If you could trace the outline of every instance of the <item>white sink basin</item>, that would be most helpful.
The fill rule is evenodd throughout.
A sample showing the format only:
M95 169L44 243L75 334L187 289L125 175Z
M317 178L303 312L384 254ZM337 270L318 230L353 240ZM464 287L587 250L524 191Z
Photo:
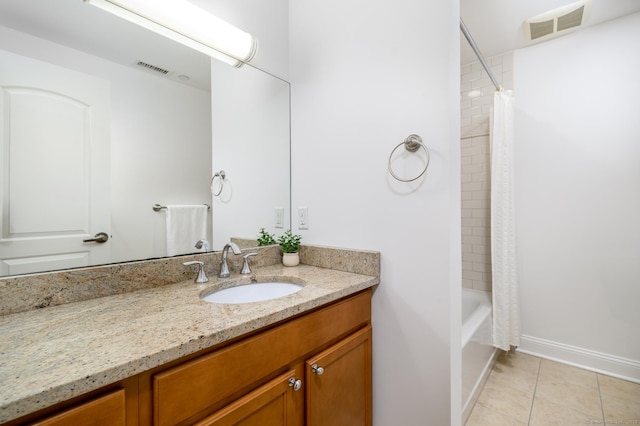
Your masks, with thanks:
M240 285L220 290L202 297L204 301L212 303L229 304L236 304L257 302L275 299L289 295L301 290L304 286L285 282L265 282L263 283L255 283Z

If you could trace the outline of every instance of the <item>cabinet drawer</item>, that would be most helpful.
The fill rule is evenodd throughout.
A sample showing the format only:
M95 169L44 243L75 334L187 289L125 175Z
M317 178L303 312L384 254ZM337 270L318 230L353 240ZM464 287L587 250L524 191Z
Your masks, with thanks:
M108 394L49 417L33 424L39 426L74 426L79 425L112 426L125 425L125 389L120 389Z
M217 351L177 366L153 376L153 385L154 425L171 425L179 423L199 413L208 414L207 408L275 372L287 365L311 353L318 348L370 322L370 292L364 292L345 300L277 326L259 334Z

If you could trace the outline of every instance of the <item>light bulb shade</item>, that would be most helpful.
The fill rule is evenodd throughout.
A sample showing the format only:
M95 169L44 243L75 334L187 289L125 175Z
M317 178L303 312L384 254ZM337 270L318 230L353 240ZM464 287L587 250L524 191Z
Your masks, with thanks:
M257 45L255 39L249 34L185 0L83 0L86 2L143 27L234 66L240 66L253 58Z

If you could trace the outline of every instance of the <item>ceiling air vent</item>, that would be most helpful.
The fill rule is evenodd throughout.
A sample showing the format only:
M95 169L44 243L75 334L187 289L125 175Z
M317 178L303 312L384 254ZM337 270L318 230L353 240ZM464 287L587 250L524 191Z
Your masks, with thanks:
M549 20L547 21L531 23L529 24L530 30L530 39L533 40L554 33L555 29L555 24L554 20Z
M136 65L144 68L148 70L160 73L164 75L170 74L169 73L169 71L163 68L138 60Z
M558 33L564 31L577 28L585 23L589 13L591 4L591 0L582 0L552 10L528 19L524 22L524 30L525 36L528 40L532 40Z
M582 6L578 9L557 18L557 30L560 31L576 27L581 25L583 21L584 11L584 6Z

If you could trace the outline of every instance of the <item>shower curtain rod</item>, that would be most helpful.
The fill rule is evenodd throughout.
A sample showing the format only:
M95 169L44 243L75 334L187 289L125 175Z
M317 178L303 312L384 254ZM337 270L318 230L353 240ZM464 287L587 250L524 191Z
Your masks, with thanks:
M502 87L497 81L474 40L463 21L460 17L460 28L470 45L472 49L490 78L496 89L496 90L501 91Z

